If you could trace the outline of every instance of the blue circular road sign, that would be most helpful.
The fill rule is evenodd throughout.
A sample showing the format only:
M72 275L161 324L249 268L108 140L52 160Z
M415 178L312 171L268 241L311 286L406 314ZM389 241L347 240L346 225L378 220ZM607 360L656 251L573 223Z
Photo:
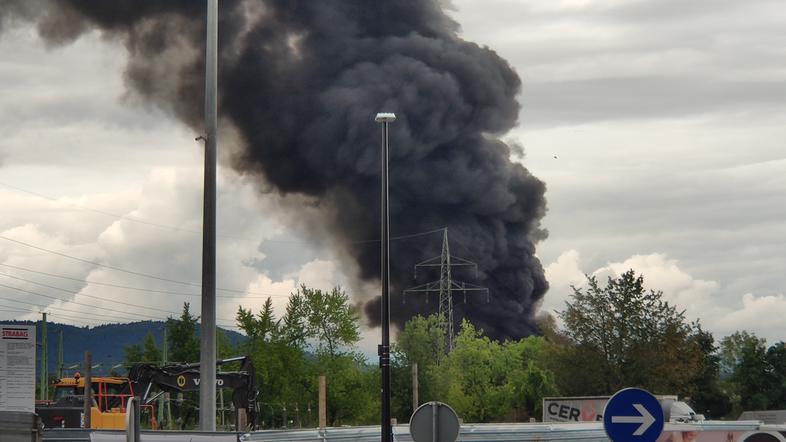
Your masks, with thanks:
M651 394L644 390L636 388L628 388L619 391L610 398L604 410L604 429L611 440L617 442L655 442L663 431L664 423L664 413L658 400Z

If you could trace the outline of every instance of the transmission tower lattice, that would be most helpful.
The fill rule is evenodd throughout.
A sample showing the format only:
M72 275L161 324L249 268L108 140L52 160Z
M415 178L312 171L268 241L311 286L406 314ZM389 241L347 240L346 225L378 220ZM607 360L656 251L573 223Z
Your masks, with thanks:
M454 333L453 292L463 292L465 304L467 292L480 294L485 293L488 303L489 297L489 289L484 287L462 281L456 281L452 279L451 267L474 267L476 279L478 270L477 264L463 258L452 256L449 250L448 231L446 227L443 233L442 250L440 255L426 260L416 264L414 268L416 279L418 268L439 267L440 271L440 279L403 290L403 299L406 303L406 294L424 293L428 303L428 294L432 292L439 292L439 304L438 315L446 340L448 352L453 349Z

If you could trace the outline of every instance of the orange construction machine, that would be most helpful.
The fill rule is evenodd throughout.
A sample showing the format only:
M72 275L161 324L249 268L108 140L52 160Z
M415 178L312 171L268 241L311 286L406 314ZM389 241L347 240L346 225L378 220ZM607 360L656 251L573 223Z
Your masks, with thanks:
M92 397L92 403L90 417L91 429L126 429L125 409L129 399L134 396L134 387L127 377L92 377L91 383ZM73 377L60 378L54 385L54 395L51 401L37 404L36 410L46 428L81 428L84 422L85 378L76 373ZM152 404L141 405L143 412L149 412L153 429L157 427L154 410Z

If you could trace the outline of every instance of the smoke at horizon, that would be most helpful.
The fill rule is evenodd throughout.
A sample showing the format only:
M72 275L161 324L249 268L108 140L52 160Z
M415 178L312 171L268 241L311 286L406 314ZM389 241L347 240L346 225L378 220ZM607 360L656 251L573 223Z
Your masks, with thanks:
M547 236L539 223L546 211L544 184L511 158L511 148L499 138L517 124L521 81L509 64L490 49L460 39L458 25L444 12L440 1L405 0L392 2L340 1L220 1L219 42L219 110L224 124L231 124L240 136L241 149L230 159L233 169L256 178L260 190L301 197L314 217L305 221L328 233L342 255L357 268L359 280L374 281L379 275L379 246L354 240L379 237L379 158L380 127L372 119L380 111L395 112L399 118L391 127L391 230L397 235L449 227L453 253L479 263L480 274L477 281L456 271L456 277L490 288L491 298L456 304L456 318L466 317L494 338L519 338L537 332L532 315L548 287L534 244ZM65 45L92 29L123 43L129 55L124 77L129 90L171 113L198 132L202 130L204 70L204 3L191 0L124 0L109 2L82 0L2 0L0 30L20 23L34 23L46 44ZM434 312L437 302L409 296L405 305L398 300L401 290L416 283L411 277L413 265L438 251L439 241L431 238L430 250L417 241L396 241L391 248L392 318L399 326L413 314ZM357 294L372 325L379 321L378 299Z

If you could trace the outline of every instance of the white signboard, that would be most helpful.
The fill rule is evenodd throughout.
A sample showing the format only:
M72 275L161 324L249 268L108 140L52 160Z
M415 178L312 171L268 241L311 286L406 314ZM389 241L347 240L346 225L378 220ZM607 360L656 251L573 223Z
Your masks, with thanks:
M602 421L604 409L609 397L568 397L564 398L544 398L543 403L543 422L573 422Z
M36 326L0 324L0 411L11 411L34 412L36 360Z

